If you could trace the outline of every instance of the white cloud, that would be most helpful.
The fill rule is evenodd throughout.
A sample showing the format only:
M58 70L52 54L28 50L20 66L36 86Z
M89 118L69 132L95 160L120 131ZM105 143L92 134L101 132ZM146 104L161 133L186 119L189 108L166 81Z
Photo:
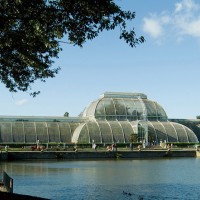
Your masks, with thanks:
M15 104L19 106L22 106L28 103L28 100L26 99L22 99L17 101L16 102Z
M147 33L152 37L155 38L155 39L160 37L163 36L164 30L164 25L169 23L171 19L170 18L169 16L165 15L158 16L156 15L151 15L151 17L149 18L144 18L143 20L144 22L143 27L143 31Z
M184 36L188 36L200 38L200 4L196 4L194 0L182 0L174 5L174 10L172 11L158 13L153 15L151 14L148 18L146 17L142 20L144 21L143 26L143 31L148 34L155 39L158 40L165 37L165 39L168 37L177 36L176 41L180 41L180 36L182 41L184 40Z
M156 38L162 35L162 27L158 20L152 19L144 18L144 23L143 28L144 32L149 33L152 37Z
M185 11L189 12L193 10L197 10L199 9L199 5L197 4L192 0L183 0L180 2L175 4L175 10L176 14L178 12Z
M200 37L200 19L197 20L192 22L191 22L186 30L186 34L187 33L193 36Z
M199 37L200 39L200 16L198 19L194 19L194 20L186 18L182 18L182 19L179 18L175 20L175 24L177 28L178 30L179 28L179 33L183 35L189 35L193 37Z

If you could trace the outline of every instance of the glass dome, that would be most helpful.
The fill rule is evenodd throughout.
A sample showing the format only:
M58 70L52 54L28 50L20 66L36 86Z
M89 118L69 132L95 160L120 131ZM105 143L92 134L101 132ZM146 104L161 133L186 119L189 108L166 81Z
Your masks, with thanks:
M100 96L100 98L95 101L94 101L86 108L82 114L83 117L89 117L94 118L100 120L127 120L131 121L138 120L145 120L158 121L156 120L163 121L167 121L167 116L165 111L164 110L157 102L149 100L145 94L139 93L115 93L107 92Z

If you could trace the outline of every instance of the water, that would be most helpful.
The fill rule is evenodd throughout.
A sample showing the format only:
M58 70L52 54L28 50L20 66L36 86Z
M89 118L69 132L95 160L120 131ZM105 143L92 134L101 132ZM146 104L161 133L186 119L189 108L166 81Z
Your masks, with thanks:
M114 200L145 200L176 199L185 199L189 200L200 199L200 159L196 158L182 158L180 159L164 159L142 160L115 160L93 161L34 161L14 162L0 163L0 167L8 173L14 180L14 192L17 193L33 195L58 200L68 199L73 200L103 200L107 199Z

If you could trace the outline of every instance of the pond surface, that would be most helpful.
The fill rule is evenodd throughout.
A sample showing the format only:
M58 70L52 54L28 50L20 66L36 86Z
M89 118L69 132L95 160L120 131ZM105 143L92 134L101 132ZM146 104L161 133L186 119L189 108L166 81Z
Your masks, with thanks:
M112 160L90 161L28 161L0 163L0 169L5 170L14 180L14 192L16 193L25 194L59 200L67 199L72 200L106 200L104 199L117 200L135 199L142 200L169 199L185 199L189 200L200 199L200 159L196 158L181 158L179 159L166 159L132 160Z

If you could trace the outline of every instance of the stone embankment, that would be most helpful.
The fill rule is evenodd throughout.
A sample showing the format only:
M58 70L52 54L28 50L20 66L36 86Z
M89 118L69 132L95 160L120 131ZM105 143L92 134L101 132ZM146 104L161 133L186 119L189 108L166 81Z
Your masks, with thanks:
M151 158L158 158L173 157L171 158L180 157L195 157L200 156L200 153L194 149L189 149L169 150L165 149L157 150L148 150L144 149L142 150L124 151L118 150L120 151L82 151L49 151L10 151L4 152L3 150L0 154L0 160L8 161L13 160L17 160L38 159L70 159L68 160L75 159L107 159L130 159Z

